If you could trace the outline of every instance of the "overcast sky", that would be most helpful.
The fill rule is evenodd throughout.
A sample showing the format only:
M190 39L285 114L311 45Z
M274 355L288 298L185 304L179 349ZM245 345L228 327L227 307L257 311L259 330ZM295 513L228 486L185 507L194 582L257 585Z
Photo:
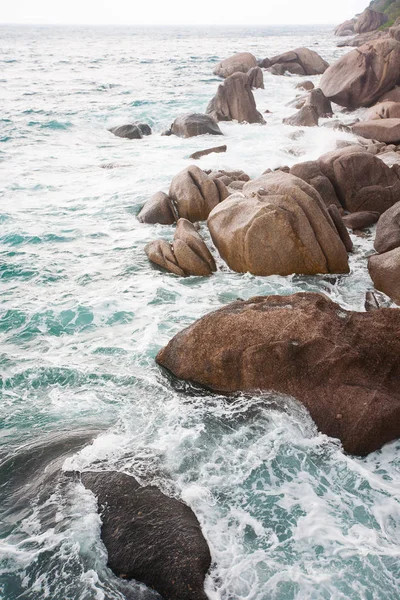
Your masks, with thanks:
M368 4L368 0L337 0L326 2L318 0L164 0L10 0L0 0L0 23L83 24L150 24L159 25L182 24L229 24L234 25L257 24L261 25L278 24L336 24L363 10Z

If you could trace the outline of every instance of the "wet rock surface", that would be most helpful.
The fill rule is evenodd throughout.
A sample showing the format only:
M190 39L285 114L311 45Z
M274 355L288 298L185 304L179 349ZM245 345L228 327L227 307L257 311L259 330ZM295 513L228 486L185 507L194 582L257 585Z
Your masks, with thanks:
M234 303L207 315L179 333L157 354L157 362L179 378L196 383L218 392L253 392L257 390L271 390L293 396L306 406L321 432L340 439L346 452L357 455L365 455L380 448L386 443L400 436L400 362L397 358L400 354L400 311L395 309L382 309L365 313L346 311L323 295L312 293L299 293L288 296L267 296Z

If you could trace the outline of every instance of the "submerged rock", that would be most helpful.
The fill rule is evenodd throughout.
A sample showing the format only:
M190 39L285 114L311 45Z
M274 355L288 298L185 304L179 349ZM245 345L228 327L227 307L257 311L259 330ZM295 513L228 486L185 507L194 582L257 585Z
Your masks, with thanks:
M213 99L209 103L206 112L211 115L215 121L227 121L236 120L241 123L266 123L261 114L257 111L256 104L251 88L249 77L243 73L235 73L225 79L223 84L219 85L217 92Z
M156 590L165 600L208 600L204 590L204 580L211 563L209 548L202 534L199 522L191 509L179 500L167 496L154 486L141 486L134 478L123 473L111 472L83 472L80 477L84 486L92 491L97 498L102 520L101 536L108 552L108 565L116 575L137 580Z
M364 313L347 311L321 294L299 293L288 296L267 296L233 303L207 315L179 333L157 355L157 362L177 377L206 387L219 393L269 391L290 395L305 405L320 430L327 435L340 439L346 452L357 455L365 455L400 437L400 335L400 310L386 309Z
M213 135L223 135L223 134L218 125L213 118L208 115L199 113L190 113L176 118L172 125L170 131L168 133L184 138L188 138L206 134Z
M291 175L277 171L246 183L242 193L235 193L212 210L208 219L208 224L213 241L221 256L234 271L266 276L275 274L279 275L329 273L348 273L348 263L346 250L329 215L318 194L314 189L303 181Z
M109 131L118 137L129 139L140 139L144 136L142 132L138 125L132 123L124 125L110 128Z
M227 151L227 147L226 145L222 145L222 146L215 147L199 151L197 151L190 155L189 159L193 159L197 160L204 156L206 156L212 153L223 153Z

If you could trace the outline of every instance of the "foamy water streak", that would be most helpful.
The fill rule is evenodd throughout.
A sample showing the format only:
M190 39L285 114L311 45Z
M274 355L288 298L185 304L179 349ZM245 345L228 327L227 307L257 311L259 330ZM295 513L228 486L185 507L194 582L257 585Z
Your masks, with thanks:
M92 495L69 481L44 479L40 495L27 493L57 455L55 439L68 440L68 432L85 429L104 431L80 450L70 441L71 454L63 468L119 469L185 500L196 512L212 552L213 564L206 586L211 600L397 599L399 590L399 443L393 443L362 461L343 456L336 442L318 434L308 415L297 403L277 397L243 398L234 404L189 388L177 389L154 365L154 354L176 333L199 317L236 299L306 290L324 292L347 309L363 310L365 291L372 287L366 268L373 232L366 238L354 238L350 277L257 277L232 273L217 256L219 271L213 277L180 279L151 268L143 251L146 242L159 237L172 239L174 227L140 225L135 215L145 200L158 189L167 190L172 177L189 163L190 153L214 145L216 138L202 137L187 140L159 135L180 112L203 111L220 81L211 74L214 63L235 51L250 50L260 58L301 46L310 46L330 61L343 54L328 30L315 28L172 29L95 28L2 28L1 80L3 105L1 117L0 304L1 368L0 493L12 492L2 504L0 596L8 599L77 598L86 599L156 598L156 594L138 584L119 581L106 567L106 553L99 537L100 523ZM310 127L297 141L289 137L295 129L282 125L282 118L295 111L284 105L293 98L299 77L275 77L265 74L265 89L255 93L259 110L270 110L267 127L221 123L228 153L207 156L198 163L203 168L241 168L256 177L268 168L314 158L335 147L336 139L354 139L348 134ZM138 119L150 122L155 135L138 141L120 140L107 132L107 127ZM36 464L25 460L30 453L38 457ZM210 243L205 225L201 231Z

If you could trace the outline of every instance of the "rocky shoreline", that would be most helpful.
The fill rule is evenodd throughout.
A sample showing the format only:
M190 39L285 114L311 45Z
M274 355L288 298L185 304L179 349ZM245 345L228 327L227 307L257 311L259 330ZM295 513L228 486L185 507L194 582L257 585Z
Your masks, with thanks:
M264 70L278 77L289 73L304 76L322 75L319 89L306 80L293 93L302 92L292 102L298 111L284 122L290 127L317 127L321 118L331 117L329 127L347 128L359 138L355 143L346 143L314 160L266 171L253 180L242 170L204 170L193 164L174 176L168 191L157 191L143 206L137 217L144 224L176 225L173 242L158 238L146 245L145 251L152 264L178 277L217 277L216 250L230 270L262 276L279 275L348 275L352 241L349 231L362 236L365 229L377 223L374 251L367 263L375 288L400 306L400 86L400 24L377 32L388 21L383 13L368 9L359 17L337 27L337 35L369 35L367 41L329 66L316 52L300 47L271 58L258 59L247 51L227 58L215 67L214 74L223 79L204 114L179 115L165 134L187 138L200 135L222 135L218 122L229 120L269 127L257 106L252 90L264 87ZM226 395L272 391L293 397L306 407L320 431L341 441L344 451L361 457L400 437L400 309L380 307L378 295L366 288L366 312L347 311L321 294L303 292L289 296L268 296L236 301L202 318L176 335L157 355L157 363L175 377ZM203 582L212 558L194 513L185 505L121 473L82 473L74 476L97 495L103 521L102 536L109 554L109 565L118 576L141 580L168 599L206 600ZM151 133L144 123L133 123L110 130L119 137L138 139ZM366 120L344 125L338 117L342 109L353 110L370 106ZM209 248L199 232L198 222L206 222L215 248ZM226 146L206 149L192 156L226 151ZM130 546L132 539L140 540L139 546Z

